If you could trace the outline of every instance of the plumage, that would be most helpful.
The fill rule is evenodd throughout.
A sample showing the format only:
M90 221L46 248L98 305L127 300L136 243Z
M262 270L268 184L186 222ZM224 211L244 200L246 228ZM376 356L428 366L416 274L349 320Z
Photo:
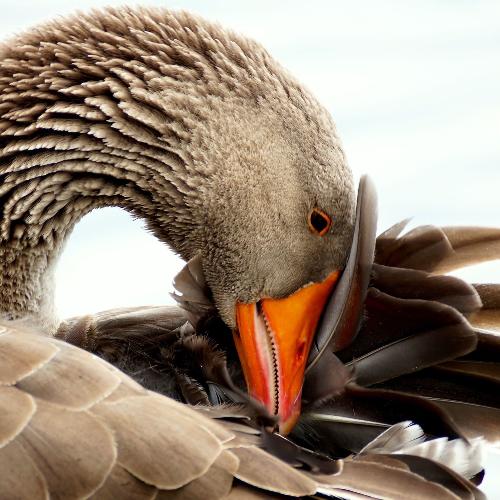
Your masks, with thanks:
M32 459L46 481L47 491L55 498L63 498L80 497L92 493L102 484L116 460L117 455L111 430L101 422L96 416L82 411L78 412L48 403L43 400L37 400L37 410L26 427L16 440L25 449L25 453ZM72 475L65 472L72 471Z
M116 463L103 484L93 496L94 500L113 500L117 498L129 498L132 500L152 500L158 497L158 491L154 486L146 484L138 479L124 468L121 464Z
M383 432L362 449L359 453L378 453L376 452L383 453L401 451L410 446L415 446L425 442L425 435L423 431L418 425L414 425L411 421L404 421L389 428Z
M27 376L47 363L59 352L59 348L54 345L41 345L28 338L13 337L5 334L7 330L3 327L0 331L0 383L3 385L11 385ZM2 353L8 352L10 354L2 356Z
M49 332L58 329L52 301L52 269L67 235L78 220L94 208L117 205L146 220L149 229L188 261L200 252L204 262L204 276L225 322L234 323L234 300L254 300L262 295L288 295L308 281L324 279L324 266L342 268L351 236L354 213L354 185L331 119L318 102L256 43L189 14L151 8L112 8L49 23L3 44L0 50L0 162L2 213L0 228L2 261L23 270L14 274L2 267L2 311L16 318L29 313ZM302 223L313 200L335 215L335 244L329 239L317 240ZM285 248L293 248L297 230L304 236L293 267L273 265ZM276 279L261 280L262 266L277 273ZM315 252L322 260L321 267L306 257ZM248 175L255 179L252 194L248 188ZM282 225L284 213L295 214ZM273 188L278 182L282 187L279 193ZM264 208L259 197L269 200Z
M245 483L257 498L269 498L269 491L299 497L321 490L335 491L346 467L349 473L342 485L350 484L351 471L370 471L375 474L386 466L377 464L373 472L368 464L360 466L348 458L336 468L337 474L320 474L293 467L262 449L263 441L254 442L261 432L241 424L249 419L235 407L194 409L144 389L134 391L135 383L120 373L120 384L105 398L96 397L91 405L75 408L71 396L64 397L64 391L58 404L50 402L59 389L57 383L48 386L46 393L34 395L29 385L21 389L19 383L2 389L18 393L18 400L33 401L23 419L19 405L15 412L24 423L15 429L0 449L0 463L6 466L1 471L10 471L16 464L21 470L20 475L3 473L0 482L1 491L19 494L20 498L45 498L49 491L53 498L73 498L90 495L94 498L115 498L120 495L125 498L221 498L230 492L233 484ZM106 378L115 381L118 370L99 358L60 341L6 326L8 336L32 340L33 345L53 345L60 348L60 360L52 359L47 366L36 369L30 377L45 379L44 370L51 364L68 363L86 359L88 369L103 373L100 379L82 378L78 387L87 394L87 386L101 386L107 392ZM16 399L0 399L3 416ZM366 484L364 490L375 497L379 488L374 484ZM2 353L8 355L15 344L2 345ZM421 484L422 480L407 474L402 478ZM391 488L396 489L401 478L395 473ZM430 484L424 488L430 491L439 486ZM69 469L73 471L70 480L64 472ZM121 384L128 386L128 392L122 392ZM26 479L21 484L16 478Z
M444 487L434 482L429 481L413 472L374 462L368 463L364 461L352 461L344 465L343 473L337 477L329 480L324 490L333 493L342 498L359 498L356 494L363 495L369 498L400 498L402 485L404 485L405 497L413 500L435 498L450 500L459 498ZM358 480L362 477L363 481Z
M72 350L65 352L65 346L61 346L60 351L52 358L48 364L38 369L35 375L29 375L16 382L16 386L25 391L43 400L56 404L64 404L67 408L76 409L85 409L92 405L98 400L104 399L114 391L120 384L120 379L106 370L97 365L90 369L88 364L89 356L85 357L77 354ZM83 385L76 391L74 380L78 380ZM58 391L54 392L49 388L57 383Z
M363 382L356 370L350 371L329 349L318 359L319 377L311 370L305 384L305 394L311 386L311 409L306 408L299 423L299 428L291 437L328 455L341 456L359 452L392 424L408 419L418 422L432 436L446 436L455 440L450 443L462 443L457 437L473 438L482 436L491 443L496 443L500 430L495 408L486 405L499 391L488 388L478 393L481 406L471 405L466 394L471 383L457 381L455 390L450 392L443 373L463 373L490 379L497 371L497 358L490 345L495 339L485 334L476 334L461 314L473 314L482 306L475 289L454 277L429 276L425 271L415 271L384 266L384 275L379 275L382 264L374 264L368 295L363 307L365 316L358 335L349 347L336 353L345 361L357 356L381 356L380 366L388 373L386 385L393 390L381 389L384 385L370 389L352 385L353 380ZM465 488L448 469L433 469L431 465L427 473L443 480L453 491L479 499L482 495L469 484ZM221 325L217 323L206 331L205 325L194 317L195 324L202 325L191 336L203 331L224 346L230 339L221 334ZM442 349L443 359L435 348L435 332L442 331L450 333ZM403 348L398 356L383 354L396 340ZM419 381L424 376L430 377L428 387L435 392L427 394ZM423 337L422 352L405 348ZM471 462L478 466L478 455L472 449ZM413 356L422 366L407 362L408 356ZM447 441L442 439L434 445L438 448ZM314 404L321 400L322 406L315 411ZM183 347L190 351L189 343L184 342ZM372 371L366 370L370 377L377 376ZM372 288L376 283L384 292ZM437 368L422 369L428 364ZM409 376L414 378L411 382L404 382ZM300 426L305 426L305 434L300 431ZM462 336L469 343L461 344ZM194 292L192 297L199 297L198 292ZM455 352L452 346L455 341L457 346ZM422 461L413 467L422 467ZM415 370L414 376L407 373ZM375 378L369 384L378 382ZM422 452L417 449L415 456Z
M181 488L176 492L159 492L157 498L176 499L211 500L215 500L226 497L230 493L235 475L238 473L240 464L239 458L234 452L227 450L223 450L208 471L204 475Z
M377 262L397 267L401 267L439 273L445 273L468 266L497 258L499 250L500 233L498 228L470 227L450 227L420 226L399 237L408 221L404 221L387 232L381 234L377 246Z
M485 307L483 298L476 288L461 280L447 275L433 275L426 272L412 269L386 266L374 263L372 273L372 285L377 288L394 297L405 299L411 299L434 300L452 307L464 314L479 312Z
M417 456L427 458L439 463L444 464L458 474L469 479L482 471L482 463L484 459L484 448L481 440L477 439L467 444L464 440L454 440L450 441L445 438L439 438L415 445L406 447L400 452L406 455Z
M0 417L1 439L0 444L5 445L14 439L24 428L30 420L36 409L36 405L32 397L11 387L0 387L0 401L4 407L10 407L11 411L5 413Z
M477 342L474 332L467 322L456 310L438 302L428 302L412 299L408 299L403 302L376 289L372 287L368 301L381 302L389 315L395 311L402 311L401 316L405 318L413 332L409 334L401 327L393 330L398 335L394 338L386 337L383 345L370 348L370 352L356 355L353 360L348 362L348 366L352 365L357 376L357 380L363 385L370 385L382 382L415 371L419 371L429 366L458 357L473 350ZM429 316L428 309L433 309L431 314L434 322L433 328L418 323L425 321L425 316ZM348 356L344 352L341 359L348 360ZM416 322L412 324L411 319L420 318ZM391 359L391 363L386 362Z
M410 467L411 472L415 473L425 478L433 483L437 483L443 486L457 497L460 498L478 499L485 500L486 496L470 481L464 481L463 477L442 463L436 463L418 456L412 455L399 455L398 459Z
M498 256L500 251L500 230L497 228L473 227L458 227L445 227L442 229L454 251L448 258L440 262L434 271L442 273L465 267L465 266L486 261L492 260L492 256Z
M440 374L433 378L430 386L436 391L443 391L449 396L455 394L456 402L439 398L424 399L425 394L418 382L404 383L403 372L397 370L389 377L397 392L378 389L365 389L351 385L351 381L356 378L356 372L350 372L332 352L326 350L320 360L327 360L319 373L326 381L320 382L311 369L309 385L316 388L311 401L323 400L323 408L305 411L298 426L303 425L313 433L306 439L299 429L292 437L327 454L345 456L349 453L358 453L392 424L409 418L419 422L430 435L454 437L465 436L469 438L483 436L491 443L496 443L500 430L495 409L487 406L475 406L467 402L465 390L469 384L456 386L457 390L451 393L444 387L443 372L462 372L490 376L497 372L496 356L491 351L489 335L475 333L454 306L466 314L476 311L480 304L474 289L456 278L441 277L389 268L382 282L377 275L380 265L375 264L371 282L396 295L379 292L371 287L364 305L366 311L360 332L352 344L351 349L338 354L345 357L348 352L373 353L383 352L395 338L405 346L424 333L455 325L450 332L450 342L458 341L464 333L471 343L462 352L460 347L454 352L451 345L442 353L457 361L435 358L434 341L422 341L423 348L430 349L428 356L423 351L416 358L432 366L439 365ZM464 496L464 488L449 471L431 468L434 475ZM401 356L389 356L385 359L390 360L389 370L393 371L399 364L406 372L413 364L401 361ZM497 391L487 390L481 391L483 404L496 395ZM229 339L208 329L208 333L224 345ZM468 484L465 491L473 498L480 498L481 494ZM387 297L389 305L382 309L375 297ZM416 370L414 377L420 377L430 370ZM481 355L483 351L490 354L487 361L482 361ZM430 283L422 286L423 276L429 276ZM415 355L414 351L402 350L402 355ZM333 398L333 402L324 401L324 393ZM464 361L479 356L481 361ZM477 452L476 454L471 463L478 464ZM387 326L391 329L394 338L388 335ZM326 373L334 373L336 377L325 377ZM460 355L468 352L462 362ZM435 446L448 441L441 439ZM429 340L436 337L429 332ZM461 443L456 439L450 443ZM414 456L422 452L417 449ZM189 344L182 345L189 350ZM478 340L477 349L473 350Z
M363 176L355 203L352 177L330 116L305 89L275 62L260 45L188 14L158 9L120 8L53 21L0 46L0 307L4 320L0 326L0 490L1 498L274 498L310 496L352 498L484 498L475 485L482 473L479 436L496 443L500 434L498 411L499 340L485 332L498 327L499 287L492 285L473 285L439 273L499 257L499 229L418 227L404 234L406 220L376 237L377 204L373 183ZM177 307L141 307L112 310L60 322L53 310L53 268L72 228L89 210L115 204L146 220L150 230L188 262L175 281ZM281 330L298 320L299 331L316 332L310 349L299 335L296 350L280 355L293 331ZM254 378L267 384L260 394L251 382L249 364L264 354L269 358ZM260 337L245 343L242 312ZM285 368L300 382L294 393L285 386ZM312 223L311 213L327 217L318 231ZM297 320L296 313L298 296L309 303ZM272 432L291 422L288 437Z
M282 461L258 449L249 449L245 447L234 448L233 452L240 460L240 469L236 472L236 477L245 482L261 489L290 496L301 497L314 494L317 489L317 485L314 481L295 469L287 465Z
M434 399L435 403L446 411L453 419L460 429L463 435L468 439L479 438L483 438L489 443L498 448L500 441L499 424L500 413L499 409L483 405L472 404L445 399Z
M496 284L479 284L474 286L481 299L483 307L472 315L470 319L471 323L477 328L497 333L500 331L499 327L500 321L500 285Z
M21 443L15 440L1 447L0 460L0 465L2 472L2 479L0 482L0 495L4 498L17 498L22 499L26 498L35 499L46 499L48 490L47 481L41 471L26 451Z

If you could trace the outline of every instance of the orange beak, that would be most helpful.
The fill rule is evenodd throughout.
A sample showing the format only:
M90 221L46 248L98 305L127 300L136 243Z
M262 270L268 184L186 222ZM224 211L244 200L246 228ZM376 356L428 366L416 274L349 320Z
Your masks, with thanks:
M340 271L334 271L322 282L309 285L282 299L272 299L266 298L251 304L238 303L236 307L236 316L238 329L234 333L234 339L250 395L262 403L272 415L278 415L279 432L284 435L291 431L300 414L302 389L307 359L320 317L327 301L340 275Z

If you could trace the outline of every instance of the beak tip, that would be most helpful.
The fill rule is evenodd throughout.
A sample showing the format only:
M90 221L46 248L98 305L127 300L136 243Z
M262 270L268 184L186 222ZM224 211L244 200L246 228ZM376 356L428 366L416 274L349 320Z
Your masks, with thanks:
M280 421L278 429L279 433L279 434L284 435L284 436L289 434L293 429L294 428L299 416L298 412L296 415L293 415L286 420L282 421Z
M279 423L279 433L282 435L287 435L292 431L296 424L300 416L301 410L301 401L300 397L297 397L293 405L290 409L286 416L280 416Z

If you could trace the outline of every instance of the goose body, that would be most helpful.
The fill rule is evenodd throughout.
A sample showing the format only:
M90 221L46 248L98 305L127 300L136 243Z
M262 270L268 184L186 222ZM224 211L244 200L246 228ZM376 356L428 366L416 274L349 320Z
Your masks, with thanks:
M193 499L303 497L317 494L357 499L356 491L393 498L398 498L402 483L416 491L410 498L422 499L432 497L455 499L454 495L442 486L410 471L396 456L389 460L375 448L383 442L373 442L373 453L368 449L359 460L336 461L330 468L330 474L317 474L296 468L260 449L259 431L245 425L246 414L234 408L209 409L189 407L147 390L111 365L88 353L71 345L6 324L1 330L0 351L2 357L1 402L11 410L2 416L2 433L0 494L2 498L36 499L41 498L132 498L136 499L167 498ZM406 436L407 423L400 428L393 428L395 450L417 443L414 435ZM464 490L482 499L478 490L470 483ZM366 472L372 475L367 481L359 481ZM74 383L75 377L79 381L77 389Z
M363 179L356 203L352 177L329 113L259 45L188 14L163 9L109 9L49 23L4 44L0 52L0 310L4 319L0 336L1 377L0 498L255 498L319 496L395 498L412 488L416 498L482 498L473 481L479 473L477 446L462 440L486 435L491 442L498 438L496 387L499 375L496 362L485 355L499 349L494 340L473 329L498 326L498 289L473 287L451 277L432 277L432 273L497 256L500 237L497 230L421 228L400 237L401 225L375 239L376 205L370 183ZM138 308L60 321L53 307L53 271L71 229L89 210L117 205L146 220L149 230L189 262L178 280L180 308ZM442 463L450 454L471 466L452 469ZM455 398L448 399L435 380L446 376ZM464 389L472 379L486 390L475 397ZM474 404L482 420L467 419ZM269 432L278 427L290 440ZM444 440L425 443L423 434Z

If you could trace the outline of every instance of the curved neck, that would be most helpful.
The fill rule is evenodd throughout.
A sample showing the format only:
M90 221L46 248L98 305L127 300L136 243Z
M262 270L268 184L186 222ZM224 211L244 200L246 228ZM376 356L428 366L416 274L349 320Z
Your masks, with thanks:
M9 48L0 49L0 315L14 319L28 316L51 333L59 323L54 311L54 269L65 241L76 223L92 209L107 206L118 206L147 221L148 229L187 259L198 247L202 213L196 191L202 188L208 176L198 173L187 147L195 128L187 125L192 116L174 90L165 94L165 88L172 87L171 76L161 74L158 65L166 63L157 56L157 45L138 47L136 59L127 53L132 37L126 29L121 43L115 39L113 47L98 39L96 28L78 41L63 32L39 34L41 40L23 40ZM68 53L62 54L57 44L46 42L57 37L73 39L73 46L67 45ZM196 110L197 124L203 121L202 113ZM106 42L110 34L104 29L100 33ZM144 63L149 48L149 64Z
M161 9L112 9L55 21L0 46L0 313L15 318L29 315L52 331L57 323L53 311L53 270L64 242L76 222L94 207L119 206L146 220L149 229L186 259L207 246L210 227L226 221L222 213L226 203L221 201L227 190L251 177L253 165L258 165L257 179L265 172L271 173L282 164L291 169L298 153L288 135L314 136L319 144L332 140L332 125L318 104L270 58L261 46L184 13L175 14ZM284 153L279 155L255 154L264 137L269 144L261 150L268 152L271 144L283 145ZM247 212L239 197L230 198L235 212ZM315 149L306 157L326 163ZM223 247L219 245L212 257L219 263ZM249 216L245 224L254 229ZM232 267L239 267L236 254ZM249 196L246 205L253 206Z
M54 332L59 324L54 305L54 271L59 256L75 224L86 214L96 208L107 206L119 206L136 216L147 220L151 229L158 237L179 248L186 247L187 239L181 243L176 241L176 233L168 230L169 222L178 212L174 202L168 203L165 193L172 189L172 184L163 185L145 172L139 177L132 168L121 170L115 166L106 169L106 162L93 163L86 154L86 158L54 162L48 170L36 166L1 175L0 259L0 314L11 319L29 317L49 332ZM160 212L170 205L170 209L164 215Z

